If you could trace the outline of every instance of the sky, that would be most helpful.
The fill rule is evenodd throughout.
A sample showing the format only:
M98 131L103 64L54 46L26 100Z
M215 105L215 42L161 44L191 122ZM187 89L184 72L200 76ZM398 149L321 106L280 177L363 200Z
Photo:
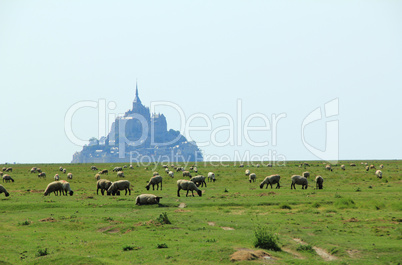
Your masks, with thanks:
M1 146L0 163L70 163L74 153L80 151L89 138L106 136L115 117L131 109L137 81L142 104L166 115L169 129L181 130L188 139L198 143L206 160L329 160L402 159L402 125L401 121L402 69L402 2L398 1L100 1L8 1L0 0L0 102Z

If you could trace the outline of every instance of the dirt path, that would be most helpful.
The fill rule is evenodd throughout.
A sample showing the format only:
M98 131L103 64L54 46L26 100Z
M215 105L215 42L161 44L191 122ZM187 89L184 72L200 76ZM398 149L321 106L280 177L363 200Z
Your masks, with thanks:
M337 258L337 257L330 254L325 250L321 248L314 246L312 247L319 256L325 260L328 261L336 260ZM294 241L303 245L307 245L307 243L298 238L293 238Z

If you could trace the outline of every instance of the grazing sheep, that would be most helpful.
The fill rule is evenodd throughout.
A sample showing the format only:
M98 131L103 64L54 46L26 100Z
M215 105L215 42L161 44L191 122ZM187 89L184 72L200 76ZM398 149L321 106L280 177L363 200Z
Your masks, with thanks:
M216 181L215 176L216 175L212 172L209 172L208 175L208 182L211 181L215 182Z
M68 179L72 179L73 178L73 174L72 173L68 173L67 176Z
M249 180L250 184L253 180L254 183L256 180L256 174L255 173L251 173L249 176Z
M99 169L95 166L91 166L91 170L95 170L94 171Z
M60 165L59 170L60 171L61 171L62 173L63 169Z
M243 168L244 166L244 164L240 164L239 167Z
M114 182L113 182L107 191L113 196L121 190L125 190L125 195L127 195L127 190L129 193L130 196L131 194L131 190L130 186L131 186L130 182L126 180L119 180Z
M31 168L30 173L36 173L37 172L37 168L36 167L32 167L34 168Z
M133 169L133 165L131 165L130 164L129 169Z
M194 167L193 170L195 173L198 173L198 171L197 167Z
M369 171L370 167L369 169L369 166L366 166L365 169L367 171Z
M159 175L159 173L155 171L154 173L153 171L153 176L155 176Z
M0 194L3 193L5 193L5 197L8 197L9 195L9 194L4 186L0 185Z
M380 169L384 169L382 168L384 167L382 163L380 166Z
M280 175L277 174L275 175L268 176L261 182L260 187L262 189L266 183L266 190L268 187L268 185L270 185L272 190L272 184L277 184L276 189L279 189L280 187Z
M3 166L2 171L5 171L6 169L6 167L4 167Z
M71 197L73 195L73 191L71 190L69 182L68 182L64 180L63 180L58 181L62 184L62 188L61 192L65 197L68 193Z
M168 173L171 178L174 178L174 172L173 171L169 171Z
M168 165L164 165L161 167L165 168L168 168Z
M63 173L67 173L67 171L65 167L63 170Z
M333 171L333 170L331 166L332 165L326 165L325 169L328 170Z
M59 181L60 179L60 178L58 174L55 174L54 179L55 181Z
M7 182L6 183L11 181L14 182L14 178L13 180L10 175L6 174L3 176L3 182Z
M169 168L165 168L165 173L168 174L169 172Z
M3 176L3 172L0 171L0 176Z
M188 196L189 191L193 192L192 193L193 198L194 196L193 191L195 190L201 198L202 194L202 191L198 189L194 182L187 180L178 180L177 183L178 190L177 192L177 196L180 197L180 189L187 190L186 197Z
M256 167L259 168L260 166L260 164L257 164Z
M308 185L308 181L307 178L305 178L301 176L297 175L293 175L291 178L292 182L291 185L291 189L296 189L295 184L300 185L302 185L302 189L307 189Z
M151 178L146 186L147 191L148 189L149 191L150 187L151 184L154 191L154 186L157 185L157 191L159 188L159 182L161 185L161 191L162 189L162 180L163 180L161 176L160 175L156 175Z
M63 186L61 182L59 181L55 181L50 183L49 183L45 190L44 195L45 196L49 195L53 192L57 197L58 193L58 192L62 193L63 189Z
M155 204L159 204L159 202L162 197L157 196L152 194L142 194L138 196L137 195L135 202L136 200L136 205L144 205Z
M110 195L110 192L108 190L112 184L112 182L106 179L99 179L97 182L97 196L98 194L99 189L101 190L101 194L104 195L104 191L107 191L107 195Z
M350 166L356 166L356 164L354 163L350 163Z
M117 173L117 177L123 177L124 179L125 175L124 177L124 172L122 171L118 171Z
M37 168L37 172L40 173L42 172L41 168Z
M382 171L381 170L377 170L375 173L377 177L381 179L382 177Z
M316 176L315 180L316 184L316 189L318 186L318 189L323 189L323 183L324 181L322 177L320 176Z
M306 172L303 172L302 175L303 177L307 178L311 175L310 174L307 170Z
M345 165L341 165L341 169L344 170L345 170Z
M267 167L272 167L272 164L267 164Z
M123 168L127 168L127 165L124 165Z
M377 168L373 165L370 165L370 169L375 169Z
M44 172L42 172L38 174L38 178L46 178L46 173Z
M192 176L190 172L188 171L183 171L183 177L190 177L191 179Z
M105 169L97 173L102 174L107 174L108 176L108 171L109 170Z
M9 167L4 170L2 171L8 172L12 172L13 168L12 170L12 167Z
M95 177L96 180L100 180L100 174L96 174Z
M113 172L115 172L122 171L122 167L115 167L113 170Z
M184 168L182 167L177 167L176 170L177 171L175 172L184 171Z
M248 169L246 170L245 171L245 175L248 176L250 175L250 170Z
M197 176L191 178L190 181L194 182L197 186L198 188L201 184L201 187L203 187L205 183L205 187L207 187L207 185L205 181L205 177L201 175L197 175Z

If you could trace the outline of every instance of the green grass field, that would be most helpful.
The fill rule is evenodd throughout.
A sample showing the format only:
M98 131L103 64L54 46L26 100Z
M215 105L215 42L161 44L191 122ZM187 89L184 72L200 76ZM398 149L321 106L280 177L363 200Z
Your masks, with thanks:
M400 264L402 260L401 198L402 190L402 161L363 161L377 166L384 164L382 180L376 177L373 170L366 172L361 161L340 161L347 166L345 172L338 166L333 166L333 172L326 170L322 162L312 161L306 170L299 167L300 162L287 162L285 166L263 167L258 168L245 164L244 169L230 162L228 166L217 166L201 163L197 164L199 174L206 176L210 170L215 173L217 181L203 188L203 197L185 197L185 190L178 199L176 181L183 178L179 171L172 180L166 175L161 165L150 165L146 168L133 165L134 169L124 169L125 177L132 185L132 195L106 196L96 194L95 172L90 170L90 164L76 164L6 165L13 167L13 172L8 173L16 182L1 183L10 193L9 198L0 193L0 264L213 264L228 264L233 253L241 249L258 250L254 246L256 228L260 227L278 236L282 251L264 250L270 257L248 261L240 261L236 264L370 264ZM66 180L66 175L58 171L59 166L66 167L74 176L70 183L74 196L43 196L43 191L56 173ZM302 190L299 185L295 191L290 189L290 176L307 170L311 173L308 190ZM136 196L143 193L151 193L163 197L160 205L136 206L135 201ZM281 174L281 189L260 189L259 184L266 175ZM147 191L145 187L154 170L164 177L163 190ZM98 169L109 169L109 174L102 177L114 181L118 179L112 168L123 164L97 164ZM28 172L32 166L40 167L48 175L46 180ZM324 179L324 190L315 189L314 177L320 174ZM247 168L257 174L257 181L250 184L244 172ZM164 212L172 224L161 224L157 218ZM356 167L348 166L352 162L356 162ZM177 207L182 203L186 204L185 208Z

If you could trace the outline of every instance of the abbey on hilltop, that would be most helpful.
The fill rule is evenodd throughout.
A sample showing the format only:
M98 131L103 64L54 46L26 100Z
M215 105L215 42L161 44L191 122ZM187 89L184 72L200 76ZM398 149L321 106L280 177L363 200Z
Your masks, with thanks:
M133 103L132 109L127 111L123 117L118 117L112 124L110 133L101 139L91 138L89 145L85 145L81 152L76 152L73 156L72 163L87 163L136 162L148 163L151 162L164 162L203 161L202 153L195 142L188 142L186 138L177 131L171 129L167 131L167 124L166 117L162 114L151 114L149 108L143 105L138 95L138 86L137 84L135 97Z

